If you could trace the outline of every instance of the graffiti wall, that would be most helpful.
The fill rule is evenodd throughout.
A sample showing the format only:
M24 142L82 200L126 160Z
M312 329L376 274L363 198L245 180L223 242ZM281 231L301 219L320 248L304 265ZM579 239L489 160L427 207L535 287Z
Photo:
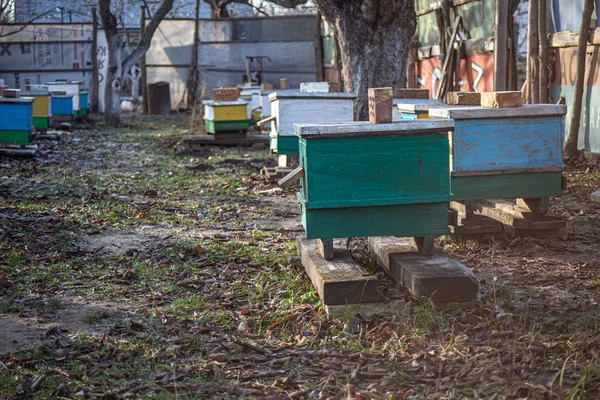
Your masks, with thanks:
M599 68L600 46L589 46L586 58L586 70L581 119L578 148L595 153L600 153L600 74ZM569 132L571 119L571 112L574 95L574 89L576 73L577 57L577 47L555 49L556 59L553 82L551 90L553 102L557 102L562 96L566 100L568 112L565 121L565 132Z
M478 92L491 91L493 83L493 54L468 56L460 62L459 82L460 86L460 91L471 91ZM442 63L438 57L420 60L417 65L418 76L417 78L419 87L429 89L431 98L435 98L442 71Z
M91 89L92 71L92 24L33 24L22 30L20 25L5 25L0 27L1 34L9 36L0 37L0 77L9 87L20 88L29 83L40 84L58 79L77 80L83 81L86 89ZM9 33L19 31L13 34Z

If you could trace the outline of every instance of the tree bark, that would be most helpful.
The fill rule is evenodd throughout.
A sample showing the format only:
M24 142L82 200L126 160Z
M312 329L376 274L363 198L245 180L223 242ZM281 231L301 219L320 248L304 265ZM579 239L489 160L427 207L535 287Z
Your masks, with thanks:
M120 122L120 107L121 89L126 71L130 71L137 62L143 56L150 46L152 37L159 24L171 9L173 4L174 0L163 0L145 29L138 45L123 60L121 56L125 43L119 38L117 20L110 8L111 0L99 0L98 7L101 21L106 37L107 41L108 63L107 74L105 82L105 114L104 119L110 125L118 125Z
M368 87L404 87L406 82L406 72L410 43L416 28L416 14L413 0L314 0L319 11L334 28L335 35L339 40L342 56L345 87L347 91L355 92L357 96L355 115L356 120L368 120Z
M575 83L575 91L572 109L569 135L565 147L565 156L568 158L573 158L578 156L578 137L581 113L585 75L586 51L590 33L591 16L594 10L594 0L585 0L582 18L578 45L576 78Z

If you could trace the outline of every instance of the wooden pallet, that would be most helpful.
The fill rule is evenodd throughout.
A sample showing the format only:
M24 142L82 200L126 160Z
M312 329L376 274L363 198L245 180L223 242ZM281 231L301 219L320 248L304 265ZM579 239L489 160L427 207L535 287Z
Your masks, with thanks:
M183 137L182 144L189 148L194 148L195 146L214 145L221 146L240 145L269 144L269 135L252 134L248 134L244 137L238 138L224 136L202 135L187 135Z
M6 145L2 145L0 148L0 156L17 157L34 157L37 155L38 147L37 145L20 146Z
M489 200L480 200L467 203L467 208L468 212L476 216L483 216L488 217L500 222L504 225L515 229L518 234L525 236L548 237L559 237L566 238L568 233L567 228L567 221L559 217L538 213L509 201L497 199L491 199ZM545 207L541 205L541 211Z

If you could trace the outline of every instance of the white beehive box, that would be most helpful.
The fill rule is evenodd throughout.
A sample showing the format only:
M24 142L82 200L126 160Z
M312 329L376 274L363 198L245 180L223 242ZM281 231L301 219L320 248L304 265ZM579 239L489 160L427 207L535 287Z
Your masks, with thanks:
M326 123L331 122L350 122L354 120L354 102L357 96L353 93L345 93L341 92L333 93L303 93L298 90L289 90L285 91L275 91L268 96L271 103L271 116L276 116L275 120L271 124L271 133L286 136L294 136L294 124Z

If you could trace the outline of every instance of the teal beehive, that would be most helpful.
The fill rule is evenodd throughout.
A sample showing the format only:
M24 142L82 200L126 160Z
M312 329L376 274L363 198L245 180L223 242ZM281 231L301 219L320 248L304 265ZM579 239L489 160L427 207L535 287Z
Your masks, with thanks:
M300 164L305 170L298 196L301 207L301 219L308 238L322 238L380 236L424 236L445 234L448 230L447 208L450 195L448 132L453 129L453 121L432 119L376 124L358 122L339 124L294 125L299 142Z

